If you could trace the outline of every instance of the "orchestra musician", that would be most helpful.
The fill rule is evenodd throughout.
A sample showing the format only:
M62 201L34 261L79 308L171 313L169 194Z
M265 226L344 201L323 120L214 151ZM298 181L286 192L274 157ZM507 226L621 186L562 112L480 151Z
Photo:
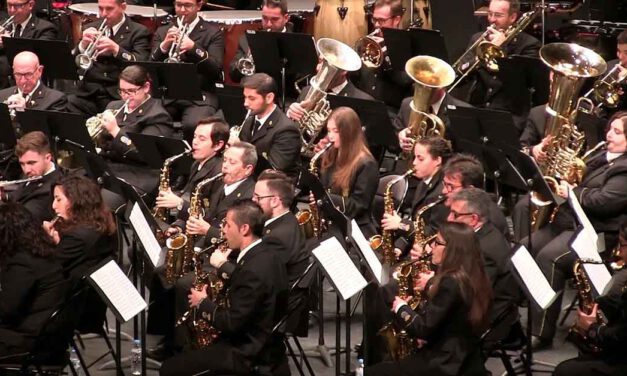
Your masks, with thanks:
M249 117L243 122L239 136L239 140L253 144L257 150L257 155L265 158L273 168L284 172L292 177L296 177L300 164L301 138L299 128L278 107L275 103L277 95L277 87L273 78L264 73L257 73L242 80L242 85L244 89L244 105L250 112Z
M54 181L60 177L63 173L53 162L51 149L48 137L42 131L34 131L26 134L17 140L15 150L24 178L36 178L41 177L39 180L23 183L12 191L0 189L0 196L4 202L15 202L24 206L40 224L43 220L51 220L54 216L52 209L52 185Z
M577 311L576 326L577 330L585 334L590 344L597 346L602 350L599 354L581 354L577 357L561 362L555 369L553 374L557 376L581 376L594 374L612 376L623 375L627 373L627 362L624 355L624 349L627 344L627 321L627 291L624 278L617 284L618 280L613 278L610 292L597 298L591 313L586 314L580 310ZM619 249L622 262L627 262L627 222L621 222L619 236ZM607 318L607 322L597 322L597 315L599 311L603 311L603 316Z
M0 355L6 361L11 361L4 356L22 354L31 350L35 339L46 322L65 297L66 286L60 264L54 257L54 250L50 240L35 217L20 203L9 203L0 206L0 282L2 286L0 293ZM68 345L63 341L61 347Z
M57 28L50 22L34 15L33 8L35 4L35 0L6 0L8 17L13 17L12 22L4 29L0 31L0 89L4 89L10 85L9 76L11 74L10 65L4 49L2 37L8 37L32 39L49 40L57 39ZM5 23L8 19L1 21Z
M492 292L484 266L478 239L473 228L461 223L445 223L440 226L436 237L430 245L432 252L432 261L437 267L435 273L422 273L415 283L416 287L426 292L424 306L419 310L413 311L402 298L397 295L391 305L394 316L394 323L405 330L410 338L414 340L418 349L400 361L387 361L365 368L364 374L368 376L384 375L389 376L413 374L418 370L423 374L452 375L464 374L475 375L485 374L479 343L479 336L486 327Z
M619 224L627 220L627 163L627 139L625 135L627 128L627 112L618 112L609 120L609 128L606 134L607 149L592 155L586 161L586 169L581 182L578 186L569 185L566 181L561 181L556 194L566 199L570 191L576 196L596 232L604 232L606 244L610 248L616 241ZM573 224L575 220L574 215L567 204L560 206L553 220L532 235L532 247L536 261L556 292L564 288L566 279L572 274L573 265L577 257L575 253L569 250L568 244L574 233ZM546 348L551 346L561 305L561 296L545 311L535 304L531 305L534 311L534 344L536 348ZM517 214L513 216L514 226L528 226L529 209L524 198L516 206ZM523 244L528 240L523 239Z
M183 128L184 138L189 141L193 138L194 129L199 120L214 115L218 107L218 99L215 93L215 82L222 80L222 65L224 50L224 39L223 32L216 26L201 18L198 14L203 4L202 0L174 0L174 7L176 18L170 24L160 27L156 32L153 43L154 48L151 55L151 61L164 61L169 58L174 58L181 62L195 64L203 98L202 100L165 100L164 105L175 120L180 120ZM184 28L188 29L184 36L180 36Z
M124 14L127 3L123 0L98 0L99 19L86 25L86 29L83 31L81 40L73 52L75 55L82 54L91 43L95 43L95 54L93 58L92 65L86 72L82 72L83 78L79 84L77 92L68 96L68 109L73 112L80 113L88 116L92 116L103 111L110 102L120 98L118 91L118 78L122 69L121 64L130 62L147 60L150 54L150 33L147 28L133 21ZM104 21L106 26L101 34L98 30Z
M223 230L229 248L240 250L237 259L237 263L233 272L225 282L227 305L223 306L208 298L206 288L201 291L190 289L189 302L191 307L198 307L202 318L220 332L218 339L206 349L194 350L181 353L165 361L160 370L160 375L193 375L200 372L210 375L235 374L248 374L255 368L269 375L280 365L287 366L287 361L281 336L272 333L272 328L287 310L287 297L288 289L285 268L278 255L261 240L265 218L262 209L255 203L250 200L242 200L230 206L226 214L226 219Z
M620 71L619 75L623 77L621 83L618 84L622 92L615 108L607 108L607 106L601 107L602 110L600 116L607 118L611 117L615 112L627 110L627 99L625 92L627 89L627 80L624 78L627 73L627 30L624 30L618 34L616 42L617 43L616 52L617 58L607 62L607 68L606 73L608 73L617 66ZM605 75L604 73L601 77Z

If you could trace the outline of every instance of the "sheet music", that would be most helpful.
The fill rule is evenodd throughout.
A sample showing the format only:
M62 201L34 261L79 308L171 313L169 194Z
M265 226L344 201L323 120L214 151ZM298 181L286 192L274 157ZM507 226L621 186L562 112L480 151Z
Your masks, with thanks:
M322 266L340 294L342 299L346 300L350 298L367 286L367 283L346 252L336 237L332 237L324 241L317 247L313 251L313 255Z
M588 263L584 263L583 266L587 275L598 295L603 295L612 277L605 264Z
M597 250L597 243L598 239L593 239L588 231L582 229L575 233L575 237L571 244L572 250L577 254L579 258L584 259L602 262L601 256Z
M154 267L158 265L161 248L152 230L142 212L138 204L139 203L134 203L129 218L134 229L145 251Z
M589 220L576 196L570 187L568 189L568 200L579 222L583 227L583 229L588 237L592 240L595 245L595 250L597 250L596 245L598 240L598 236L594 228Z
M111 260L101 268L91 274L90 277L97 285L106 296L114 307L118 311L125 322L131 319L143 310L147 308L147 303L141 296L128 278L120 268L115 261Z
M370 246L369 241L365 237L354 219L351 222L351 231L352 237L359 249L371 272L372 272L380 285L387 282L383 280L383 268L381 263L374 252Z
M520 246L515 252L511 259L513 264L532 297L539 306L545 309L557 298L557 294L552 288L544 275L525 246Z

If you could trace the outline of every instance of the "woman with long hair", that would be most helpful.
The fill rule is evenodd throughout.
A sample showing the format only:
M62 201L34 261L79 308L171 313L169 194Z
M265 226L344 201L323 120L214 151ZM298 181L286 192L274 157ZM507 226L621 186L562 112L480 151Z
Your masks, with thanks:
M320 164L320 180L329 193L334 205L348 217L355 220L367 236L375 234L375 230L371 221L370 210L376 192L378 179L378 166L368 148L360 120L355 111L347 107L339 107L332 112L327 123L327 138L333 145L322 157Z
M0 204L0 283L2 287L0 291L0 356L4 356L29 351L35 338L53 311L64 300L66 284L61 272L61 265L53 258L54 247L50 239L35 220L31 213L20 204L14 203Z
M430 273L421 273L415 287L426 290L426 302L418 312L412 310L402 298L396 296L392 306L395 325L404 329L417 345L411 355L399 361L380 363L365 369L365 375L383 375L388 376L416 374L417 370L424 375L471 375L484 375L485 371L479 345L479 336L486 327L492 294L491 284L486 274L478 240L471 226L459 223L445 223L440 226L436 238L431 242L432 261L437 269L432 277Z

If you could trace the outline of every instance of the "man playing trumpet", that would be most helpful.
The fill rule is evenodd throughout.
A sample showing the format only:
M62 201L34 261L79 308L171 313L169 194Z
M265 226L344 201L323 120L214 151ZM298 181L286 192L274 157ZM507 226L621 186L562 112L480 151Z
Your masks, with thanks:
M194 130L199 120L214 115L218 107L218 101L215 91L214 83L222 79L222 66L224 50L224 38L221 30L198 16L198 12L201 8L202 0L174 0L176 18L173 22L158 29L155 35L151 60L158 61L182 62L195 64L202 93L203 99L198 101L180 100L168 100L163 104L175 120L180 120L183 126L185 140L192 141Z

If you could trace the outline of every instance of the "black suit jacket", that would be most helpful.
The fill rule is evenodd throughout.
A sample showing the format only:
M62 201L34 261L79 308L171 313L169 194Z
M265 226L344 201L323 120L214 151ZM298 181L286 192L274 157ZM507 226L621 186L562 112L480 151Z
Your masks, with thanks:
M446 94L442 103L438 110L437 116L442 120L448 129L450 122L447 113L450 105L451 108L460 107L473 107L468 103L460 100L448 94ZM411 114L410 102L412 101L413 97L406 97L402 102L396 118L393 120L393 124L398 132L408 127Z
M398 71L382 67L377 69L372 69L362 65L360 70L351 76L356 78L354 81L356 86L376 99L383 101L389 106L398 109L403 99L411 94L412 85L414 81L403 71Z
M521 145L524 147L532 147L540 143L544 137L546 120L549 118L546 111L546 103L532 108L529 113L526 123L520 138Z
M306 268L309 258L309 253L305 247L305 239L299 227L297 219L291 212L290 211L268 224L264 227L263 241L267 246L275 251L286 267L288 281L290 286L296 281Z
M26 104L26 109L61 111L65 111L67 103L67 98L65 93L49 88L42 83L39 86ZM0 90L0 102L4 102L10 96L18 93L18 87L15 86Z
M52 40L57 39L57 35L58 31L55 25L48 21L33 15L27 24L23 29L20 36L16 36L14 37L33 39Z
M222 168L222 156L216 155L204 163L202 167L198 170L199 162L195 160L190 169L190 174L187 182L183 188L179 193L184 201L184 206L188 206L192 194L197 184L207 178L213 177L220 173ZM206 196L210 197L218 188L222 187L220 179L218 179L203 188L203 196Z
M255 145L258 155L267 159L272 167L295 177L298 172L300 164L301 136L298 126L283 113L277 106L273 112L258 131L251 136L251 130L255 121L255 117L251 116L244 122L240 134L240 139Z
M33 255L30 249L20 249L13 255L8 257L0 275L0 281L2 288L0 292L0 344L7 344L10 350L24 351L28 350L31 343L53 311L64 300L66 284L62 274L60 264L52 257L44 258Z
M150 54L150 33L148 29L142 25L133 21L127 16L124 22L118 31L111 39L118 44L120 48L117 56L99 56L85 75L81 85L79 87L76 95L80 97L89 97L99 90L104 89L111 98L120 98L117 91L119 74L122 70L121 64L138 61L144 61L148 59ZM85 25L84 29L91 27L98 29L103 21L101 19ZM75 56L80 53L77 46L73 52Z
M52 184L64 173L57 167L54 171L46 175L40 180L28 183L24 183L14 191L7 193L7 198L11 201L22 204L33 216L37 222L42 222L45 220L50 220L56 215L52 209L52 203L53 199L52 192Z
M215 303L207 299L201 304L200 308L216 329L221 331L219 342L224 342L232 346L243 356L248 360L267 359L273 356L268 353L272 346L273 339L271 335L272 328L286 312L288 287L284 263L280 261L276 253L262 241L249 250L237 264L233 272L224 284L227 294L228 307L217 307Z
M361 90L355 86L352 82L348 81L344 88L336 95L360 99L367 100L376 100L373 96ZM310 86L306 86L299 95L297 101L300 102L304 100L311 87ZM333 95L332 93L329 94Z
M116 251L116 242L114 236L108 236L97 231L91 227L81 225L73 228L69 231L61 234L60 242L57 246L55 252L55 257L62 264L64 276L72 281L77 281L91 269L106 258L114 256Z

